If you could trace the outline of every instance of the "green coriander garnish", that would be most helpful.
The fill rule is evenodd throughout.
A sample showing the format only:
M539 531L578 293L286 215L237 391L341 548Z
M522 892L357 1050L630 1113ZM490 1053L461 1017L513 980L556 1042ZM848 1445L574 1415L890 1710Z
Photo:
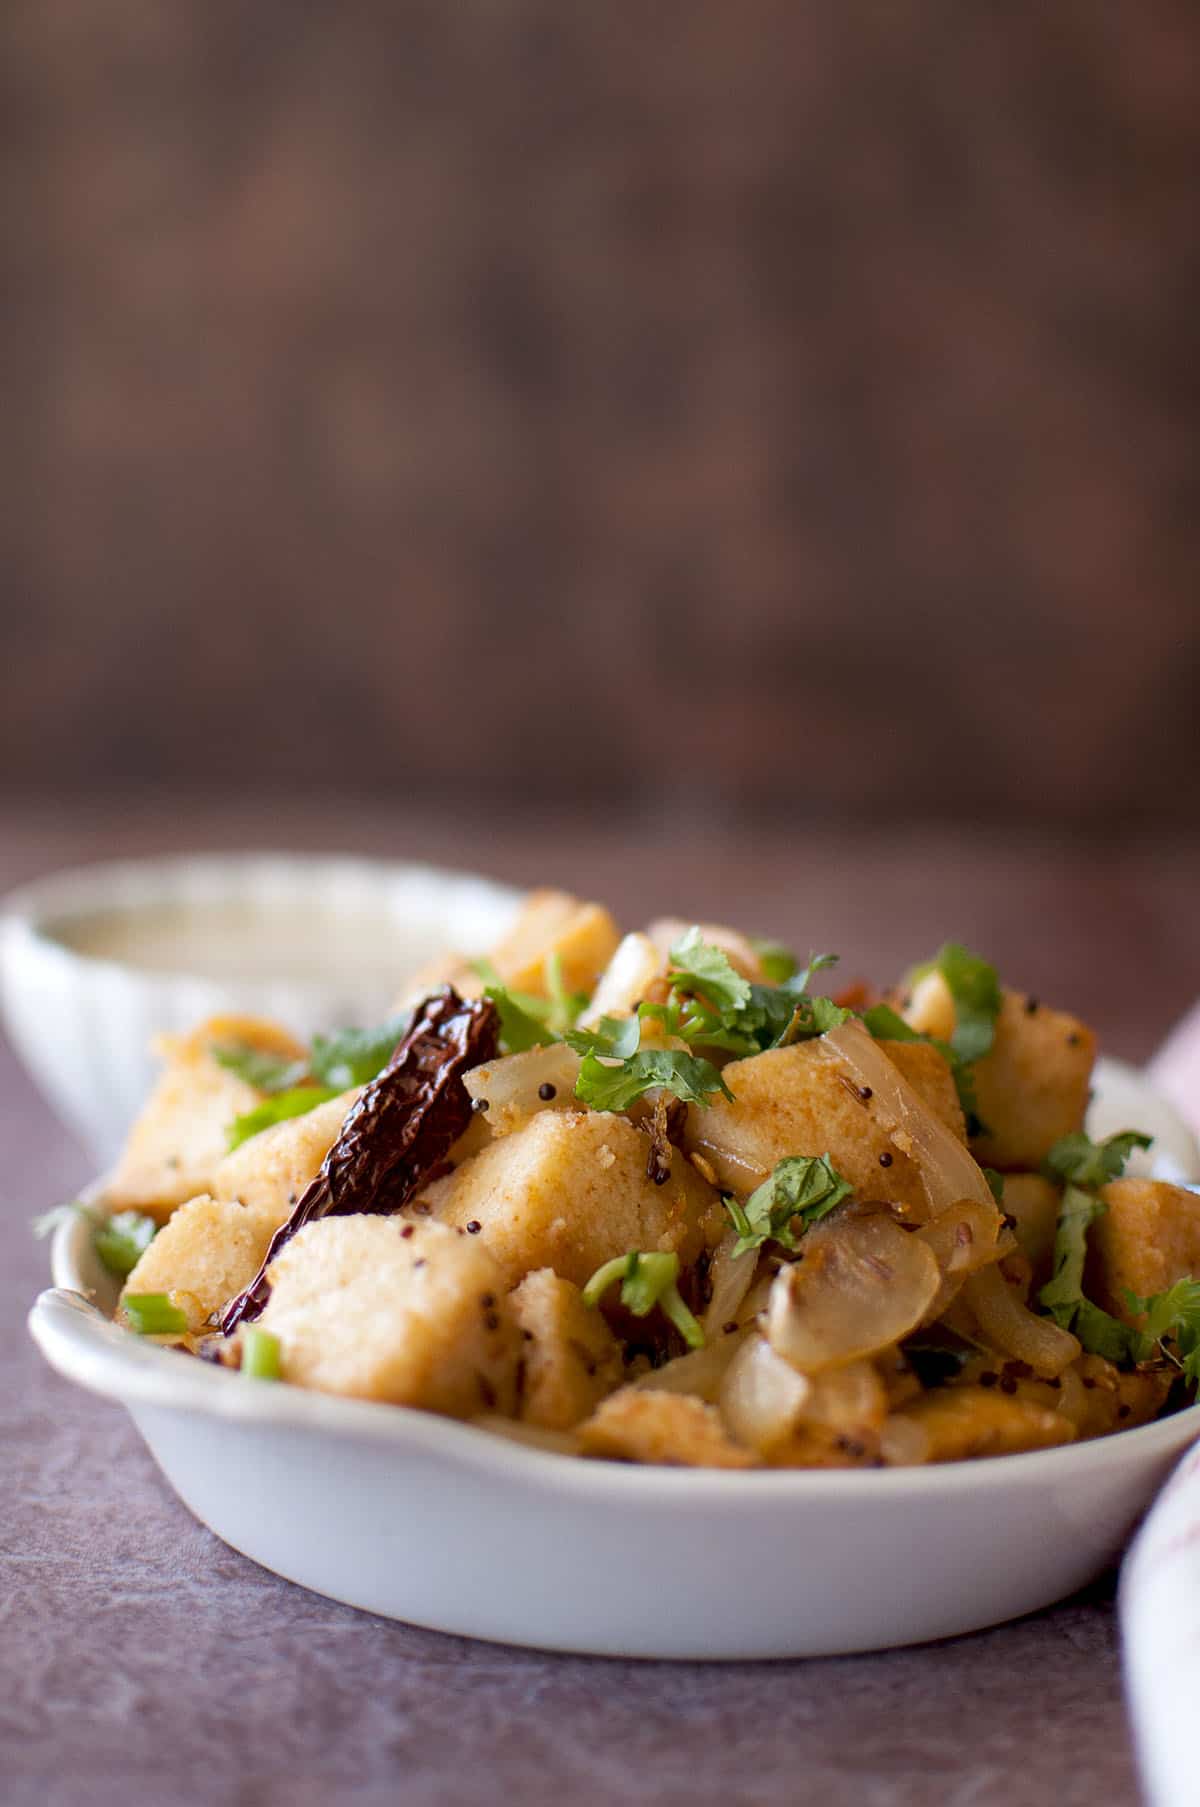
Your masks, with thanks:
M252 1378L277 1382L281 1377L281 1350L279 1340L273 1333L255 1326L244 1326L242 1332L242 1351L241 1372Z
M596 1271L583 1289L583 1302L590 1307L597 1307L604 1293L619 1280L621 1284L620 1302L637 1317L644 1317L657 1306L681 1333L689 1348L697 1349L705 1345L703 1330L678 1291L679 1257L674 1253L647 1253L632 1251L606 1263Z
M779 1162L770 1177L755 1189L743 1205L727 1194L722 1200L738 1234L734 1257L760 1248L769 1239L791 1250L797 1246L796 1222L800 1224L799 1234L834 1210L853 1190L852 1185L834 1168L829 1154L818 1156L789 1156Z
M1131 1311L1146 1315L1145 1327L1141 1331L1123 1323L1085 1296L1083 1286L1089 1228L1108 1208L1098 1194L1099 1188L1120 1176L1133 1149L1149 1147L1151 1138L1139 1132L1126 1130L1096 1143L1081 1131L1061 1139L1050 1151L1042 1169L1049 1178L1066 1181L1058 1218L1052 1279L1040 1290L1039 1302L1059 1326L1073 1332L1087 1351L1119 1364L1139 1364L1163 1355L1177 1361L1188 1381L1200 1385L1200 1281L1184 1279L1163 1293L1145 1299L1126 1294ZM1173 1338L1177 1354L1167 1345Z
M307 1114L321 1104L339 1095L346 1088L324 1085L305 1085L270 1096L254 1109L235 1118L225 1131L230 1152L249 1139L275 1124Z
M131 1327L137 1334L146 1336L182 1334L187 1331L188 1325L186 1316L165 1293L126 1294L122 1299L121 1304Z

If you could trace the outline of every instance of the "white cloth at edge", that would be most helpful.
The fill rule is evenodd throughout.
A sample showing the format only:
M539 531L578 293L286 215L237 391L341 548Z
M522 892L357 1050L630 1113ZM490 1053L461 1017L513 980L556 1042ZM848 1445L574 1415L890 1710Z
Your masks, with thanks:
M1123 1565L1120 1592L1125 1678L1143 1780L1151 1807L1200 1807L1200 1741L1195 1724L1200 1711L1200 1445L1194 1446L1182 1460L1148 1516ZM1196 1131L1200 1131L1200 1005L1175 1030L1148 1068L1148 1074Z

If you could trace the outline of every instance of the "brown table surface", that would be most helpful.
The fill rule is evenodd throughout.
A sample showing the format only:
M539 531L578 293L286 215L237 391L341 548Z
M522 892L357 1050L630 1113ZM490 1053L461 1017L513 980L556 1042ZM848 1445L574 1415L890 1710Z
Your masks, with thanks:
M280 1581L218 1543L172 1496L123 1414L50 1375L26 1339L23 1312L46 1275L45 1251L25 1235L26 1219L72 1192L88 1175L87 1155L58 1128L7 1050L0 1048L0 1201L10 1228L0 1280L5 1386L0 1397L0 1532L5 1580L0 1605L0 1798L13 1807L85 1800L97 1807L155 1797L236 1807L467 1802L779 1803L811 1799L829 1807L983 1807L992 1803L1134 1803L1137 1793L1121 1696L1111 1579L1054 1610L986 1633L905 1652L764 1666L635 1663L571 1658L478 1644L371 1618ZM889 973L951 932L989 951L1013 978L1092 1017L1112 1049L1141 1057L1200 986L1200 937L1195 932L1200 846L1107 849L931 831L773 835L684 819L667 828L547 820L491 825L358 810L217 802L5 807L0 813L0 886L76 861L177 847L336 847L469 863L517 879L552 879L607 895L632 918L668 907L728 918L846 954L846 970Z

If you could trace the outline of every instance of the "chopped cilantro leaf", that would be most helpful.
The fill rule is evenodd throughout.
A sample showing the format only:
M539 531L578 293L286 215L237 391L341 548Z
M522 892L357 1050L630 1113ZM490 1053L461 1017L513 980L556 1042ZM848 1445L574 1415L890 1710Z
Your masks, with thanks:
M617 1281L621 1281L620 1302L636 1316L643 1317L658 1306L679 1331L690 1349L698 1349L704 1345L704 1332L678 1291L679 1256L674 1253L646 1253L632 1251L606 1263L596 1271L583 1289L583 1302L594 1309L606 1291Z
M365 1029L349 1028L330 1036L314 1035L310 1059L312 1076L323 1085L339 1092L367 1084L382 1071L411 1022L411 1013L406 1012L391 1018L378 1027Z
M269 1094L286 1090L296 1086L310 1073L308 1058L293 1058L274 1052L237 1043L213 1044L212 1054L219 1064L256 1089Z
M955 1005L955 1027L949 1042L956 1053L967 1065L977 1061L989 1052L994 1042L995 1025L1001 1006L1001 992L995 967L959 944L948 941L938 952L933 963L944 979Z
M338 1095L343 1088L335 1086L306 1085L270 1096L253 1110L236 1117L226 1131L230 1152L247 1140L275 1124L306 1114L321 1104Z
M381 1071L412 1020L410 1013L403 1013L374 1028L348 1028L329 1035L315 1034L309 1056L294 1058L244 1044L215 1044L212 1051L216 1061L252 1086L270 1096L289 1092L312 1080L341 1092L367 1083Z
M584 992L569 992L565 985L560 954L555 952L547 957L544 966L549 1006L546 1020L551 1028L561 1035L574 1026L578 1018L589 1002L588 994Z
M1125 1296L1131 1310L1145 1315L1144 1334L1162 1344L1166 1338L1173 1339L1184 1379L1200 1389L1200 1278L1185 1277L1161 1294L1140 1298L1128 1291Z
M1055 1246L1053 1276L1038 1294L1041 1305L1060 1327L1075 1333L1086 1350L1118 1363L1148 1359L1142 1351L1146 1340L1086 1298L1082 1289L1089 1228L1107 1209L1099 1198L1075 1185L1067 1185L1059 1212Z
M993 1168L984 1166L982 1171L994 1199L999 1206L1003 1201L1005 1182L1005 1176Z
M699 926L694 926L671 948L669 975L679 989L704 996L720 1014L735 1013L750 1000L750 982L736 971L725 953L714 945L705 942Z
M518 1053L540 1046L549 1046L560 1039L548 1025L544 1017L533 1013L528 1007L531 1001L522 994L517 994L498 984L488 984L483 994L496 1005L500 1020L499 1040L502 1051L509 1054Z
M103 1265L114 1275L124 1277L131 1273L156 1234L159 1227L155 1219L133 1210L127 1210L102 1219L96 1225L93 1235L93 1245Z
M153 1218L131 1209L111 1215L95 1211L76 1200L53 1209L34 1220L31 1227L38 1238L51 1234L72 1218L81 1217L91 1225L93 1246L101 1262L113 1274L122 1278L131 1273L160 1226Z
M640 1040L640 1024L637 1016L623 1018L604 1016L593 1030L569 1030L564 1037L568 1046L581 1055L595 1054L608 1058L626 1060L638 1051Z
M579 1099L597 1110L624 1111L649 1090L660 1087L685 1102L704 1105L712 1093L719 1092L729 1099L733 1097L718 1071L707 1060L681 1051L646 1048L624 1058L619 1065L606 1065L596 1053L584 1054L575 1090Z
M1096 1144L1083 1131L1073 1133L1059 1140L1050 1151L1043 1165L1045 1177L1083 1187L1098 1188L1120 1176L1133 1150L1149 1148L1153 1138L1140 1132L1132 1131L1119 1132Z
M660 1019L667 1034L696 1047L719 1049L743 1057L823 1034L849 1019L850 1013L826 997L809 997L806 990L814 974L836 963L836 955L813 955L806 967L773 986L750 982L738 975L723 952L703 942L699 929L693 927L672 951L672 988L666 1004L642 1003L639 1014Z
M734 1257L760 1247L770 1239L791 1250L797 1246L793 1223L799 1218L802 1233L812 1224L829 1214L854 1188L833 1166L829 1154L818 1156L789 1156L779 1162L770 1177L752 1192L743 1206L726 1194L723 1201L738 1234Z

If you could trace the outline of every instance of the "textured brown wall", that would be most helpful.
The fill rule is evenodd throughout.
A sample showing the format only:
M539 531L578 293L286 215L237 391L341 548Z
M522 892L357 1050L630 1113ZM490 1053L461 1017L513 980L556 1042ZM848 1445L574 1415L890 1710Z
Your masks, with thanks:
M8 0L0 11L2 600L10 630L0 721L0 777L61 787L144 779L487 791L699 810L1069 816L1191 809L1200 660L1196 311L1200 293L1200 17L1192 0L1057 0L1049 7L928 0L574 7L559 0L457 0L313 7L290 0Z

